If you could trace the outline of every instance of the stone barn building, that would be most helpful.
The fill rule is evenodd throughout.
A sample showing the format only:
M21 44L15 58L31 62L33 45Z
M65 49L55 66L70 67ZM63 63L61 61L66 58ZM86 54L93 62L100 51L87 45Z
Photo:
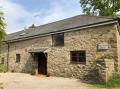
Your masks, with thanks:
M119 18L109 17L88 16L84 15L78 15L80 16L76 16L62 20L47 24L39 26L35 26L33 25L27 29L7 35L7 36L4 41L4 45L1 50L1 54L3 57L5 65L6 64L8 71L23 72L28 73L32 73L38 70L38 73L44 75L49 74L53 76L73 77L74 78L84 78L88 76L86 75L91 75L95 76L96 75L95 68L97 59L98 60L106 55L109 57L111 57L114 62L114 66L115 72L119 72L120 70L120 35L119 22Z

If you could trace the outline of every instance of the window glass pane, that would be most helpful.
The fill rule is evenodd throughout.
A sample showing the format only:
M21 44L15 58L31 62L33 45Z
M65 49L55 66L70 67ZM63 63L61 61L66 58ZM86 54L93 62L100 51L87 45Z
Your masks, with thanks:
M20 62L20 54L16 54L16 62Z
M77 57L72 57L72 61L74 62L77 62Z
M79 56L85 56L85 51L81 51L77 54L79 54Z
M53 45L56 46L63 46L64 44L64 34L62 32L61 34L57 34L53 35Z
M71 61L76 62L86 62L86 52L84 51L71 51Z
M72 56L77 56L77 53L73 51L72 54Z
M85 57L79 57L79 62L85 62L85 60L86 62Z

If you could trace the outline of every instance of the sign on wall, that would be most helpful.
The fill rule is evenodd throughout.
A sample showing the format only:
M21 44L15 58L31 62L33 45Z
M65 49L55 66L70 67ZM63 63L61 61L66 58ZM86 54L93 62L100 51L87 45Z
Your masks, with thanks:
M98 44L98 50L107 50L108 48L108 43L107 42L103 42L103 43Z

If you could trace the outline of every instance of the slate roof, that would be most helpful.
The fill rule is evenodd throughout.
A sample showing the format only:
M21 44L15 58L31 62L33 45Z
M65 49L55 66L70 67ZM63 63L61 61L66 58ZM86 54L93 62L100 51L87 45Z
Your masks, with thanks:
M19 39L23 39L24 38L33 36L38 35L47 34L53 32L51 33L58 32L68 29L76 27L88 25L102 22L110 21L115 19L117 18L111 17L107 17L89 16L83 15L80 15L76 16L62 20L51 23L45 24L46 25L36 26L34 29L30 28L17 32L7 35L6 39L4 40L7 41Z

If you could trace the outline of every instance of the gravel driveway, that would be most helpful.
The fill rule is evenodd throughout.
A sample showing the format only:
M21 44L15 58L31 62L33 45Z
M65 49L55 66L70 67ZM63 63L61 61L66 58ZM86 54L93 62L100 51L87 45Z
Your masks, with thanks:
M58 77L52 77L36 76L32 76L28 74L18 73L1 73L0 76L0 82L3 83L4 89L97 89L95 88L94 88L88 84L86 84L79 81L81 80L73 79Z

